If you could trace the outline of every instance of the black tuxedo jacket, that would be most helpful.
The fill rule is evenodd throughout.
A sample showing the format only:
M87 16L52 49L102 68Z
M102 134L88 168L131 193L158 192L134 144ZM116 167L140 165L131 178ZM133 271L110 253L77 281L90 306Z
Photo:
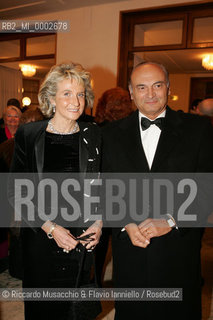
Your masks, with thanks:
M200 230L195 228L183 231L179 230L174 230L163 236L152 239L150 245L145 249L133 246L128 237L122 237L119 229L113 229L113 263L114 283L115 287L168 288L183 288L183 302L175 302L121 303L117 303L115 319L129 319L140 314L142 319L201 319L200 288ZM201 117L174 111L167 107L164 127L161 133L151 169L149 169L145 154L142 146L139 127L138 111L126 118L113 123L103 129L103 157L102 172L131 172L135 173L152 172L213 172L213 130L209 122Z
M142 146L139 127L138 110L127 118L114 122L103 128L103 135L104 139L103 144L104 151L103 170L110 172L199 172L205 172L212 171L212 167L211 148L213 144L212 139L212 129L210 124L206 118L194 115L183 113L182 111L176 112L167 107L166 111L165 124L160 137L153 162L151 169L149 168L144 151ZM108 150L110 147L110 153Z

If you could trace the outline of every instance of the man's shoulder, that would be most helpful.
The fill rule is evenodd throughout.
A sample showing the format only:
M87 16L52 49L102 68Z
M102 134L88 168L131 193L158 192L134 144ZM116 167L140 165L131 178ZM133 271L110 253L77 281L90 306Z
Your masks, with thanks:
M127 127L135 123L137 123L136 122L138 118L138 111L136 111L134 112L128 116L122 119L121 119L107 123L106 125L101 128L103 135L107 134L110 132L118 131L124 129L129 128Z
M198 128L204 127L209 124L210 124L210 122L209 118L205 116L201 116L196 114L186 113L181 110L176 111L171 109L169 111L169 116L172 121L180 120L180 124L181 123L186 126L188 126L191 128L195 127L196 128L200 127Z

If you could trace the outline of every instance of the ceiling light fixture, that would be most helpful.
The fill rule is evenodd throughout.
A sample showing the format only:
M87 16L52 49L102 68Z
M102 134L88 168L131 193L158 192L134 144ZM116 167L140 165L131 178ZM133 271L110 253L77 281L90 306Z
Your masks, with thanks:
M32 65L27 65L21 64L23 65L20 65L21 70L23 75L27 77L31 77L35 75L36 73L36 67Z
M205 55L202 59L202 65L205 69L209 70L213 70L213 54L208 54L210 55Z
M24 97L22 100L22 105L25 106L29 106L31 103L31 99L28 97Z

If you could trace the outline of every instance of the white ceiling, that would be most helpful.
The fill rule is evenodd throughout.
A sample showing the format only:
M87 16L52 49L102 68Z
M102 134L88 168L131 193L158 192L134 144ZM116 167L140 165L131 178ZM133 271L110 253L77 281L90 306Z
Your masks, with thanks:
M25 17L29 18L36 15L60 11L82 7L86 6L99 5L107 3L126 1L127 0L37 0L39 1L33 0L0 0L0 20L4 20L21 19ZM24 63L28 64L33 63L37 68L37 72L34 78L43 78L50 68L54 63L53 58L48 60L26 61ZM9 67L19 69L19 64L24 61L20 62L2 63L0 64Z
M0 65L2 65L10 68L17 69L17 70L20 69L19 65L22 64L30 64L36 67L36 73L34 77L33 75L33 79L43 79L47 73L50 69L55 63L54 59L44 59L40 60L34 60L18 61L5 63L1 63Z
M85 6L98 5L105 3L109 3L121 1L127 1L125 0L37 0L0 0L0 19L17 19L33 16L50 12L59 11ZM204 69L201 62L203 55L207 53L213 53L213 47L208 49L197 49L179 50L161 51L155 52L135 53L136 59L139 63L140 59L151 61L155 61L163 64L166 66L170 73L204 73L211 75L211 72ZM33 63L38 66L38 70L37 77L43 77L48 70L51 64L54 64L53 60L37 61ZM18 63L10 63L5 65L18 68Z
M186 74L203 73L212 74L212 72L204 69L202 66L202 59L205 54L213 54L213 48L206 49L197 49L175 50L159 51L151 52L135 53L135 60L136 64L143 61L154 61L165 65L169 72L170 73L188 73Z
M16 19L24 17L28 17L52 12L61 11L76 8L87 6L98 5L106 3L118 2L127 0L36 0L18 0L20 1L14 0L0 0L0 19Z

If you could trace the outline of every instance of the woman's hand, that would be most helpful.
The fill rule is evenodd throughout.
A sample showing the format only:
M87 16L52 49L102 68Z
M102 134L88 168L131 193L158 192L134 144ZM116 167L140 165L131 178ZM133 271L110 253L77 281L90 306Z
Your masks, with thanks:
M85 246L87 250L93 250L98 243L100 239L102 233L102 229L103 223L101 220L97 220L83 233L79 236L81 237L85 236L89 234L94 233L91 237L84 241L84 240L79 241ZM89 239L92 239L91 242Z
M79 242L80 241L75 240L75 238L71 235L70 231L63 227L56 224L52 232L51 233L58 246L63 249L67 251L71 251L72 250L76 247ZM50 229L52 225L52 222L48 221L42 225L42 229L48 234Z
M69 230L65 229L65 228L58 225L57 224L55 228L52 232L53 237L59 247L64 249L68 251L70 251L76 248L76 247L79 242L80 241L75 240L73 236L72 235Z

